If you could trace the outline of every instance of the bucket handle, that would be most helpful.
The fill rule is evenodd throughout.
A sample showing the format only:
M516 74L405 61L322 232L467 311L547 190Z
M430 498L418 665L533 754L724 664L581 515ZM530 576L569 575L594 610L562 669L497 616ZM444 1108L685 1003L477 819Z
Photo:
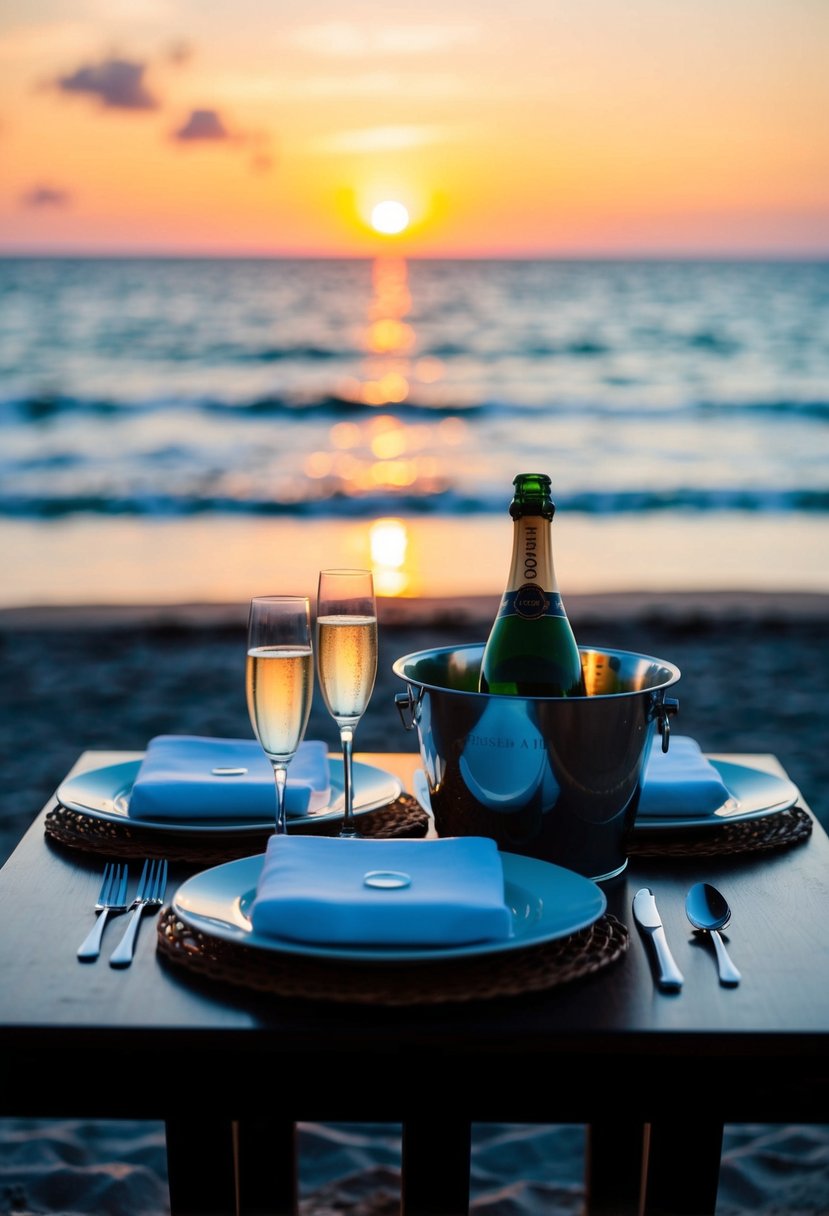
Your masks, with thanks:
M412 686L408 683L406 692L395 694L394 701L397 708L404 728L408 731L413 730L418 718L418 710L423 694L422 687L415 698Z
M678 714L679 702L677 698L663 696L659 701L656 708L657 728L662 737L662 753L668 753L670 740L670 717Z

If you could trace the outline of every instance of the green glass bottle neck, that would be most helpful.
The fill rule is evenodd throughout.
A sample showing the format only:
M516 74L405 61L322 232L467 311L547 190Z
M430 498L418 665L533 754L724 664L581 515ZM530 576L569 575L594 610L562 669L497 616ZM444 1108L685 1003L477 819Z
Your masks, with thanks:
M549 521L536 515L518 517L514 522L513 548L507 590L515 590L527 584L534 584L546 591L557 591L557 586L552 553L551 526Z

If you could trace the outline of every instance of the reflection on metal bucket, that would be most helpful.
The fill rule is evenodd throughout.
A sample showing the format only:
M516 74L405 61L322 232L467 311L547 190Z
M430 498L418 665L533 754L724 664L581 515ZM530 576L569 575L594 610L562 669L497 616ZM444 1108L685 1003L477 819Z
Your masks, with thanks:
M556 797L558 788L550 766L543 736L521 705L513 704L509 698L493 697L486 706L476 728L468 734L459 759L459 769L468 790L489 810L507 812L526 806L539 791L543 802Z
M573 698L530 698L497 696L476 692L483 644L416 652L396 660L392 670L407 683L407 691L395 697L406 727L417 729L422 762L427 775L437 831L441 835L484 835L493 837L502 849L548 860L600 881L619 874L627 865L627 843L638 805L641 780L657 727L668 745L670 716L677 712L678 702L664 693L681 678L678 667L668 662L632 652L580 649L588 696Z

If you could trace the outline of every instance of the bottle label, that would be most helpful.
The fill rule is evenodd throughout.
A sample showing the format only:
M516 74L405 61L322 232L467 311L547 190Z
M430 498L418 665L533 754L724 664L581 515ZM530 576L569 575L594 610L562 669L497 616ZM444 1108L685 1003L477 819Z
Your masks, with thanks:
M547 592L536 583L526 583L514 591L507 591L503 595L498 613L498 619L510 616L516 616L530 620L548 616L564 617L566 615L561 597L558 592Z

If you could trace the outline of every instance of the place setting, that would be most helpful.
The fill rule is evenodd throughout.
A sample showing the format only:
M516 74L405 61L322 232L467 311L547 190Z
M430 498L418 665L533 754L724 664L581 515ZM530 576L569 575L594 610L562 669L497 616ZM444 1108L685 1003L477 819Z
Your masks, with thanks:
M416 799L405 793L399 779L381 767L352 760L350 737L340 757L330 755L325 741L304 739L312 692L313 676L308 597L264 596L251 600L245 673L247 703L255 739L164 735L151 738L142 757L69 776L56 791L57 806L47 815L45 833L61 843L110 855L132 857L158 855L173 860L201 862L247 856L262 849L274 828L274 799L277 795L276 822L286 832L354 834L357 822L365 835L423 835L429 826L426 814ZM318 618L320 687L341 732L352 732L371 695L376 669L376 610L370 572L359 572L368 582L367 610L349 633L327 609L326 588L354 572L322 572ZM355 690L360 702L340 706L341 689L355 696L348 678L358 660L366 681ZM268 643L270 637L297 638L296 645ZM368 639L366 653L360 654L361 636ZM288 759L274 763L271 757L285 754Z
M667 753L654 749L646 766L634 827L628 847L631 857L696 857L737 855L786 847L804 842L812 833L812 819L798 804L801 792L791 780L753 765L702 753L697 741L687 736L675 736Z
M180 885L158 926L159 954L192 974L285 997L394 1006L466 1002L540 991L585 976L621 957L628 947L628 932L607 910L607 898L598 885L569 870L529 858L501 853L490 839L472 837L437 840L354 840L347 850L339 838L274 837L264 857L242 859L197 874Z
M57 805L46 815L45 834L61 844L107 856L134 858L157 854L171 860L190 862L223 861L261 850L273 830L274 773L256 740L191 736L157 736L150 740L144 757L96 768L67 778L56 790ZM286 822L288 831L329 833L337 830L344 816L343 770L341 757L332 756L323 740L303 740L295 758L295 767L286 785ZM400 780L376 765L353 762L353 814L367 832L422 834L428 829L427 817L415 799L404 792Z

